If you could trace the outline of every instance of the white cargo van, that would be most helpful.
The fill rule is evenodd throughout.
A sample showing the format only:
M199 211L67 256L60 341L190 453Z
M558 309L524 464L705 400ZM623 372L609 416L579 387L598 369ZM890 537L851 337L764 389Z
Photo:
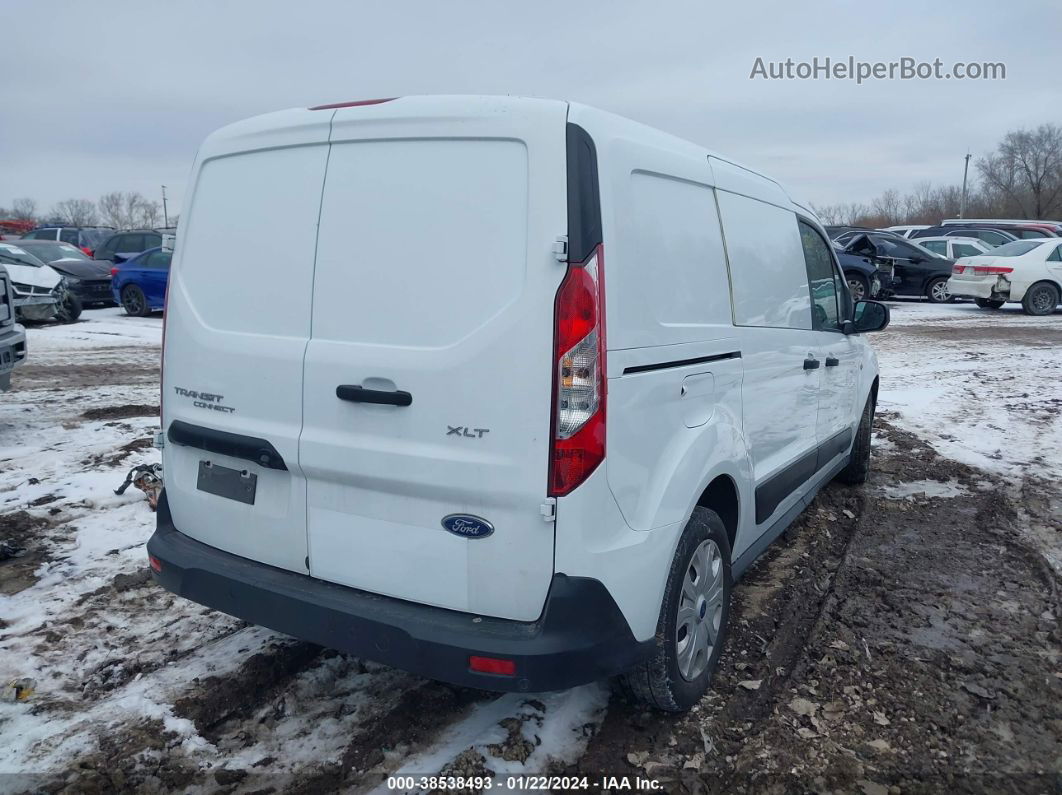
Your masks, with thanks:
M148 553L158 581L173 592L260 625L449 682L500 691L549 691L623 673L640 696L668 711L688 708L702 695L725 640L731 584L831 478L865 480L878 379L874 353L858 332L884 329L889 311L873 301L852 305L831 247L818 221L771 179L667 134L575 103L514 98L436 96L348 103L268 114L218 130L199 150L176 244L166 315L162 418L166 488Z

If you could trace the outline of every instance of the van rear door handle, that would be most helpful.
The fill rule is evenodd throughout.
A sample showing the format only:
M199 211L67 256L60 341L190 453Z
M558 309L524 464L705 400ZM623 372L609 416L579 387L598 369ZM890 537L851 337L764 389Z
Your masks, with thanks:
M825 360L825 367L834 367L839 365L839 359L835 358L836 357L827 356Z
M411 393L404 391L392 391L367 389L357 385L339 385L336 389L336 394L339 399L352 402L358 402L398 406L411 406L412 398Z
M803 363L803 369L808 370L818 369L820 365L819 360L814 358L806 358Z

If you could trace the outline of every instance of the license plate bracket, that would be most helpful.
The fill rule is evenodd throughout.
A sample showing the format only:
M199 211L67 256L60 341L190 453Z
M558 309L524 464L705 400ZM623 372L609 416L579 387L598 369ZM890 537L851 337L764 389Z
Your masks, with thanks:
M253 505L255 501L257 480L257 475L247 470L239 470L215 464L210 461L200 460L198 469L197 488L202 491L246 504Z

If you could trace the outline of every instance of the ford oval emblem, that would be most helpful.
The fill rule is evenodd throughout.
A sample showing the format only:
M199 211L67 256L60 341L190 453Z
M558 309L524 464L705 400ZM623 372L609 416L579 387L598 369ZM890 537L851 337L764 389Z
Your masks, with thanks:
M475 539L489 537L494 531L494 527L486 520L476 516L463 514L452 514L443 518L441 522L443 527L450 532L461 537Z

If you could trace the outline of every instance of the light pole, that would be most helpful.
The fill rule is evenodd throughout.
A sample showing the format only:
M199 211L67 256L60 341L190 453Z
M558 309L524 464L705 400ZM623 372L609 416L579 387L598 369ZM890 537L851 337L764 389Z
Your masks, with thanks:
M967 153L964 160L964 173L959 214L959 219L964 218L966 210L967 196L967 188L968 166L971 158L971 154Z
M162 192L162 200L164 216L164 227L169 227L168 220L167 204L166 191L166 186L162 184L161 188ZM965 193L965 179L964 181L964 195Z

